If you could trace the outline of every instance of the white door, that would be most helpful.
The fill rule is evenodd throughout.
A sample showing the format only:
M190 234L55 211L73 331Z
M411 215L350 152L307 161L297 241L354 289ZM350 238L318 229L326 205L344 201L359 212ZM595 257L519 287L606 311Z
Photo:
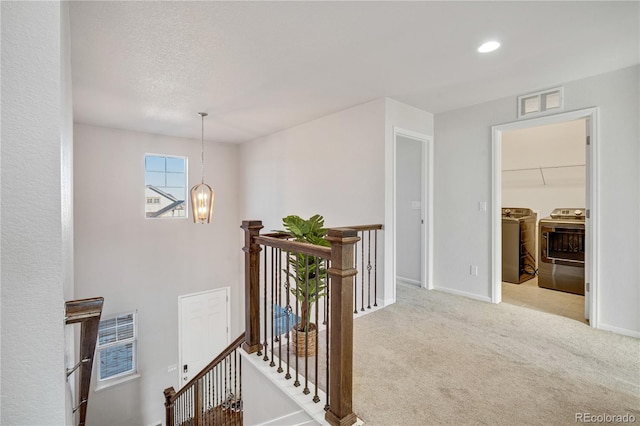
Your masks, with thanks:
M229 301L229 287L179 297L179 355L180 387L185 385L223 350L230 344L229 324L230 320Z
M395 208L396 216L396 280L423 287L422 272L424 260L422 233L423 223L423 156L423 141L399 135L396 135L396 204Z

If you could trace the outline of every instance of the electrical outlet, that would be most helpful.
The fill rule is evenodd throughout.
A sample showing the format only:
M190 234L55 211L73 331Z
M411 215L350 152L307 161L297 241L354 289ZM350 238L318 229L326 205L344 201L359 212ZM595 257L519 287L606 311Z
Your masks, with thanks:
M474 276L478 276L478 266L476 265L470 265L469 271L470 275Z
M173 365L168 366L168 372L173 372L177 370L177 364L173 364Z
M487 210L487 202L485 201L482 201L478 202L478 210L482 212L486 212Z

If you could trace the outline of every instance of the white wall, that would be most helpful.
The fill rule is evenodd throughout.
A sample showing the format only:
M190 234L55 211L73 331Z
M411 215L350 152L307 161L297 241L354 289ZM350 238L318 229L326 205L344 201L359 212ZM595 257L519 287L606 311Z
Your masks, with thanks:
M100 296L105 298L103 316L138 310L138 367L141 378L92 393L88 409L87 424L132 425L148 425L163 419L164 413L162 390L168 386L178 386L178 371L168 372L168 366L178 362L178 296L219 287L231 286L232 339L240 334L244 303L239 294L239 262L241 250L238 240L241 233L238 220L238 149L236 145L205 142L205 181L213 187L216 193L213 222L209 224L194 224L191 217L184 219L145 219L144 154L149 153L188 156L188 187L200 181L200 141L75 124L75 264L76 294L78 298ZM194 126L200 125L194 112ZM98 380L94 375L92 388Z
M335 226L370 223L382 223L384 219L384 99L374 101L353 107L312 121L241 145L242 174L240 191L243 196L241 210L243 218L262 220L266 230L282 229L281 218L291 214L307 217L317 213L323 215L328 226Z
M60 424L71 423L66 414L71 403L64 373L65 355L64 299L73 296L70 254L72 235L69 184L71 173L69 154L71 150L70 125L70 103L67 30L68 26L66 7L58 2L2 2L2 73L1 221L2 339L1 380L2 410L0 423L9 425Z
M398 136L396 143L396 164L403 166L396 169L396 215L397 219L396 232L396 246L397 250L396 277L414 284L421 282L421 209L419 205L417 209L411 204L415 202L421 203L422 195L421 181L422 177L422 142L417 140Z
M635 66L594 77L565 83L565 111L596 106L600 108L599 120L600 212L600 320L602 328L630 334L640 334L640 312L637 308L640 302L640 267L637 261L640 257L640 210L639 139L638 118L640 111L639 82L640 68ZM490 201L491 185L491 125L516 121L516 93L514 96L454 111L438 114L435 118L436 191L435 196L435 282L438 287L489 301L491 285L490 279L491 251L491 212L478 211L478 201ZM479 265L479 276L469 276L469 264Z
M585 208L586 180L586 120L577 120L568 122L531 128L502 132L502 207L526 207L537 211L538 219L548 216L554 208L569 207ZM535 170L529 170L537 167L543 168Z

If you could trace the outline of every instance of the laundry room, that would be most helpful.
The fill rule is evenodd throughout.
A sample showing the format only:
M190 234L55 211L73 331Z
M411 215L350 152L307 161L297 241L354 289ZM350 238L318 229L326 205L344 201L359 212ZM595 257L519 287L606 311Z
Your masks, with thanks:
M581 119L502 132L502 197L502 302L507 303L587 322L588 312L585 308L585 212L587 184L587 120Z

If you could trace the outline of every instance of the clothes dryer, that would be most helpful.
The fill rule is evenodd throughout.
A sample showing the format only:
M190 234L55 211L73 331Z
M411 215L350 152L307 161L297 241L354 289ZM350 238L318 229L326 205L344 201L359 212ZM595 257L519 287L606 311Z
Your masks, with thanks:
M538 283L539 287L551 289L583 295L585 294L585 209L581 208L560 208L552 210L551 215L540 220L539 227L539 272Z

